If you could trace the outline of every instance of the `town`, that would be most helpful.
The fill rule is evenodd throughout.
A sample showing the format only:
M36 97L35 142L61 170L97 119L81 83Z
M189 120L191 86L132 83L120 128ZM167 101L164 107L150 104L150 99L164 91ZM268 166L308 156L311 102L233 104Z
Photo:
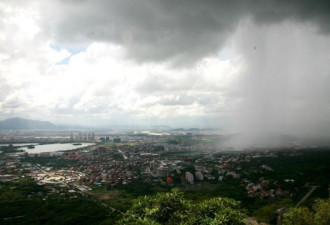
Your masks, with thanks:
M35 181L37 185L45 187L48 191L43 195L43 200L55 195L76 198L80 196L86 196L93 198L113 211L125 209L129 205L130 197L120 206L113 203L122 199L121 195L117 197L113 190L121 190L139 185L149 185L147 189L139 194L147 194L149 189L165 191L175 187L179 188L196 200L219 195L236 199L242 201L243 205L256 207L261 206L267 202L277 204L284 199L290 199L292 205L296 203L308 192L313 197L323 197L328 195L328 184L329 178L326 172L327 165L330 155L327 147L303 147L299 146L291 147L265 147L236 151L220 148L218 140L222 138L214 134L186 133L160 135L140 134L117 134L106 136L97 136L93 134L85 134L77 133L77 137L71 133L66 142L74 141L92 142L92 145L68 151L42 152L29 152L21 151L19 146L8 144L2 144L2 150L0 162L0 182L8 182L28 177ZM311 161L309 166L300 167L299 162ZM319 172L315 175L315 166L321 166ZM259 210L254 209L257 216Z

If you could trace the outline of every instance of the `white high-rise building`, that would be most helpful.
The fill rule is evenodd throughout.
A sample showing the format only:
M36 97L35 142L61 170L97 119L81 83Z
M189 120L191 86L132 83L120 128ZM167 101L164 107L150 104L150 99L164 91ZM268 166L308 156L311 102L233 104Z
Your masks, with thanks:
M191 183L192 185L194 182L194 177L192 173L188 172L186 172L186 178L187 182Z
M200 181L202 181L204 178L202 173L198 171L196 171L195 174L196 179Z

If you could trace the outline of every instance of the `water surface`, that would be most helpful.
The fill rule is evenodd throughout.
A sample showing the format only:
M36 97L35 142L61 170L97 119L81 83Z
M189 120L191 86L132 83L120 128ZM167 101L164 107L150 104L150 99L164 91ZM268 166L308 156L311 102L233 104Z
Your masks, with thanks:
M72 150L89 146L94 145L96 144L94 143L83 143L80 145L73 145L72 143L68 143L60 144L62 143L59 143L55 144L46 144L38 145L40 144L35 145L35 148L31 149L24 147L18 148L25 151L29 153L35 153L48 152L65 151ZM27 143L24 145L32 145L28 143Z

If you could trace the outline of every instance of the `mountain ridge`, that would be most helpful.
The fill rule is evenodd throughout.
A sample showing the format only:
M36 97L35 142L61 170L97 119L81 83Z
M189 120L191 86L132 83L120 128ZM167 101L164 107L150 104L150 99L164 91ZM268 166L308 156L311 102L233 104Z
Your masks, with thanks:
M0 121L0 129L3 130L25 130L41 129L52 130L57 128L57 126L52 123L48 121L33 120L21 118L19 117L13 117L15 118L11 118L3 120Z

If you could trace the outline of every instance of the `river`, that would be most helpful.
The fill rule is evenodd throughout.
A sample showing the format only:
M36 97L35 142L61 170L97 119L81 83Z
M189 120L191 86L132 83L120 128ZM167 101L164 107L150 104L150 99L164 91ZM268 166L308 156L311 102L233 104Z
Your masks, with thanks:
M32 153L51 152L61 151L65 151L72 150L89 146L94 145L96 144L94 143L81 143L81 145L74 145L71 143L66 143L62 144L58 143L56 144L43 144L41 145L37 144L34 146L36 147L31 149L27 147L22 147L18 149L20 149L26 151L24 152ZM31 145L30 143L26 143L25 145Z

